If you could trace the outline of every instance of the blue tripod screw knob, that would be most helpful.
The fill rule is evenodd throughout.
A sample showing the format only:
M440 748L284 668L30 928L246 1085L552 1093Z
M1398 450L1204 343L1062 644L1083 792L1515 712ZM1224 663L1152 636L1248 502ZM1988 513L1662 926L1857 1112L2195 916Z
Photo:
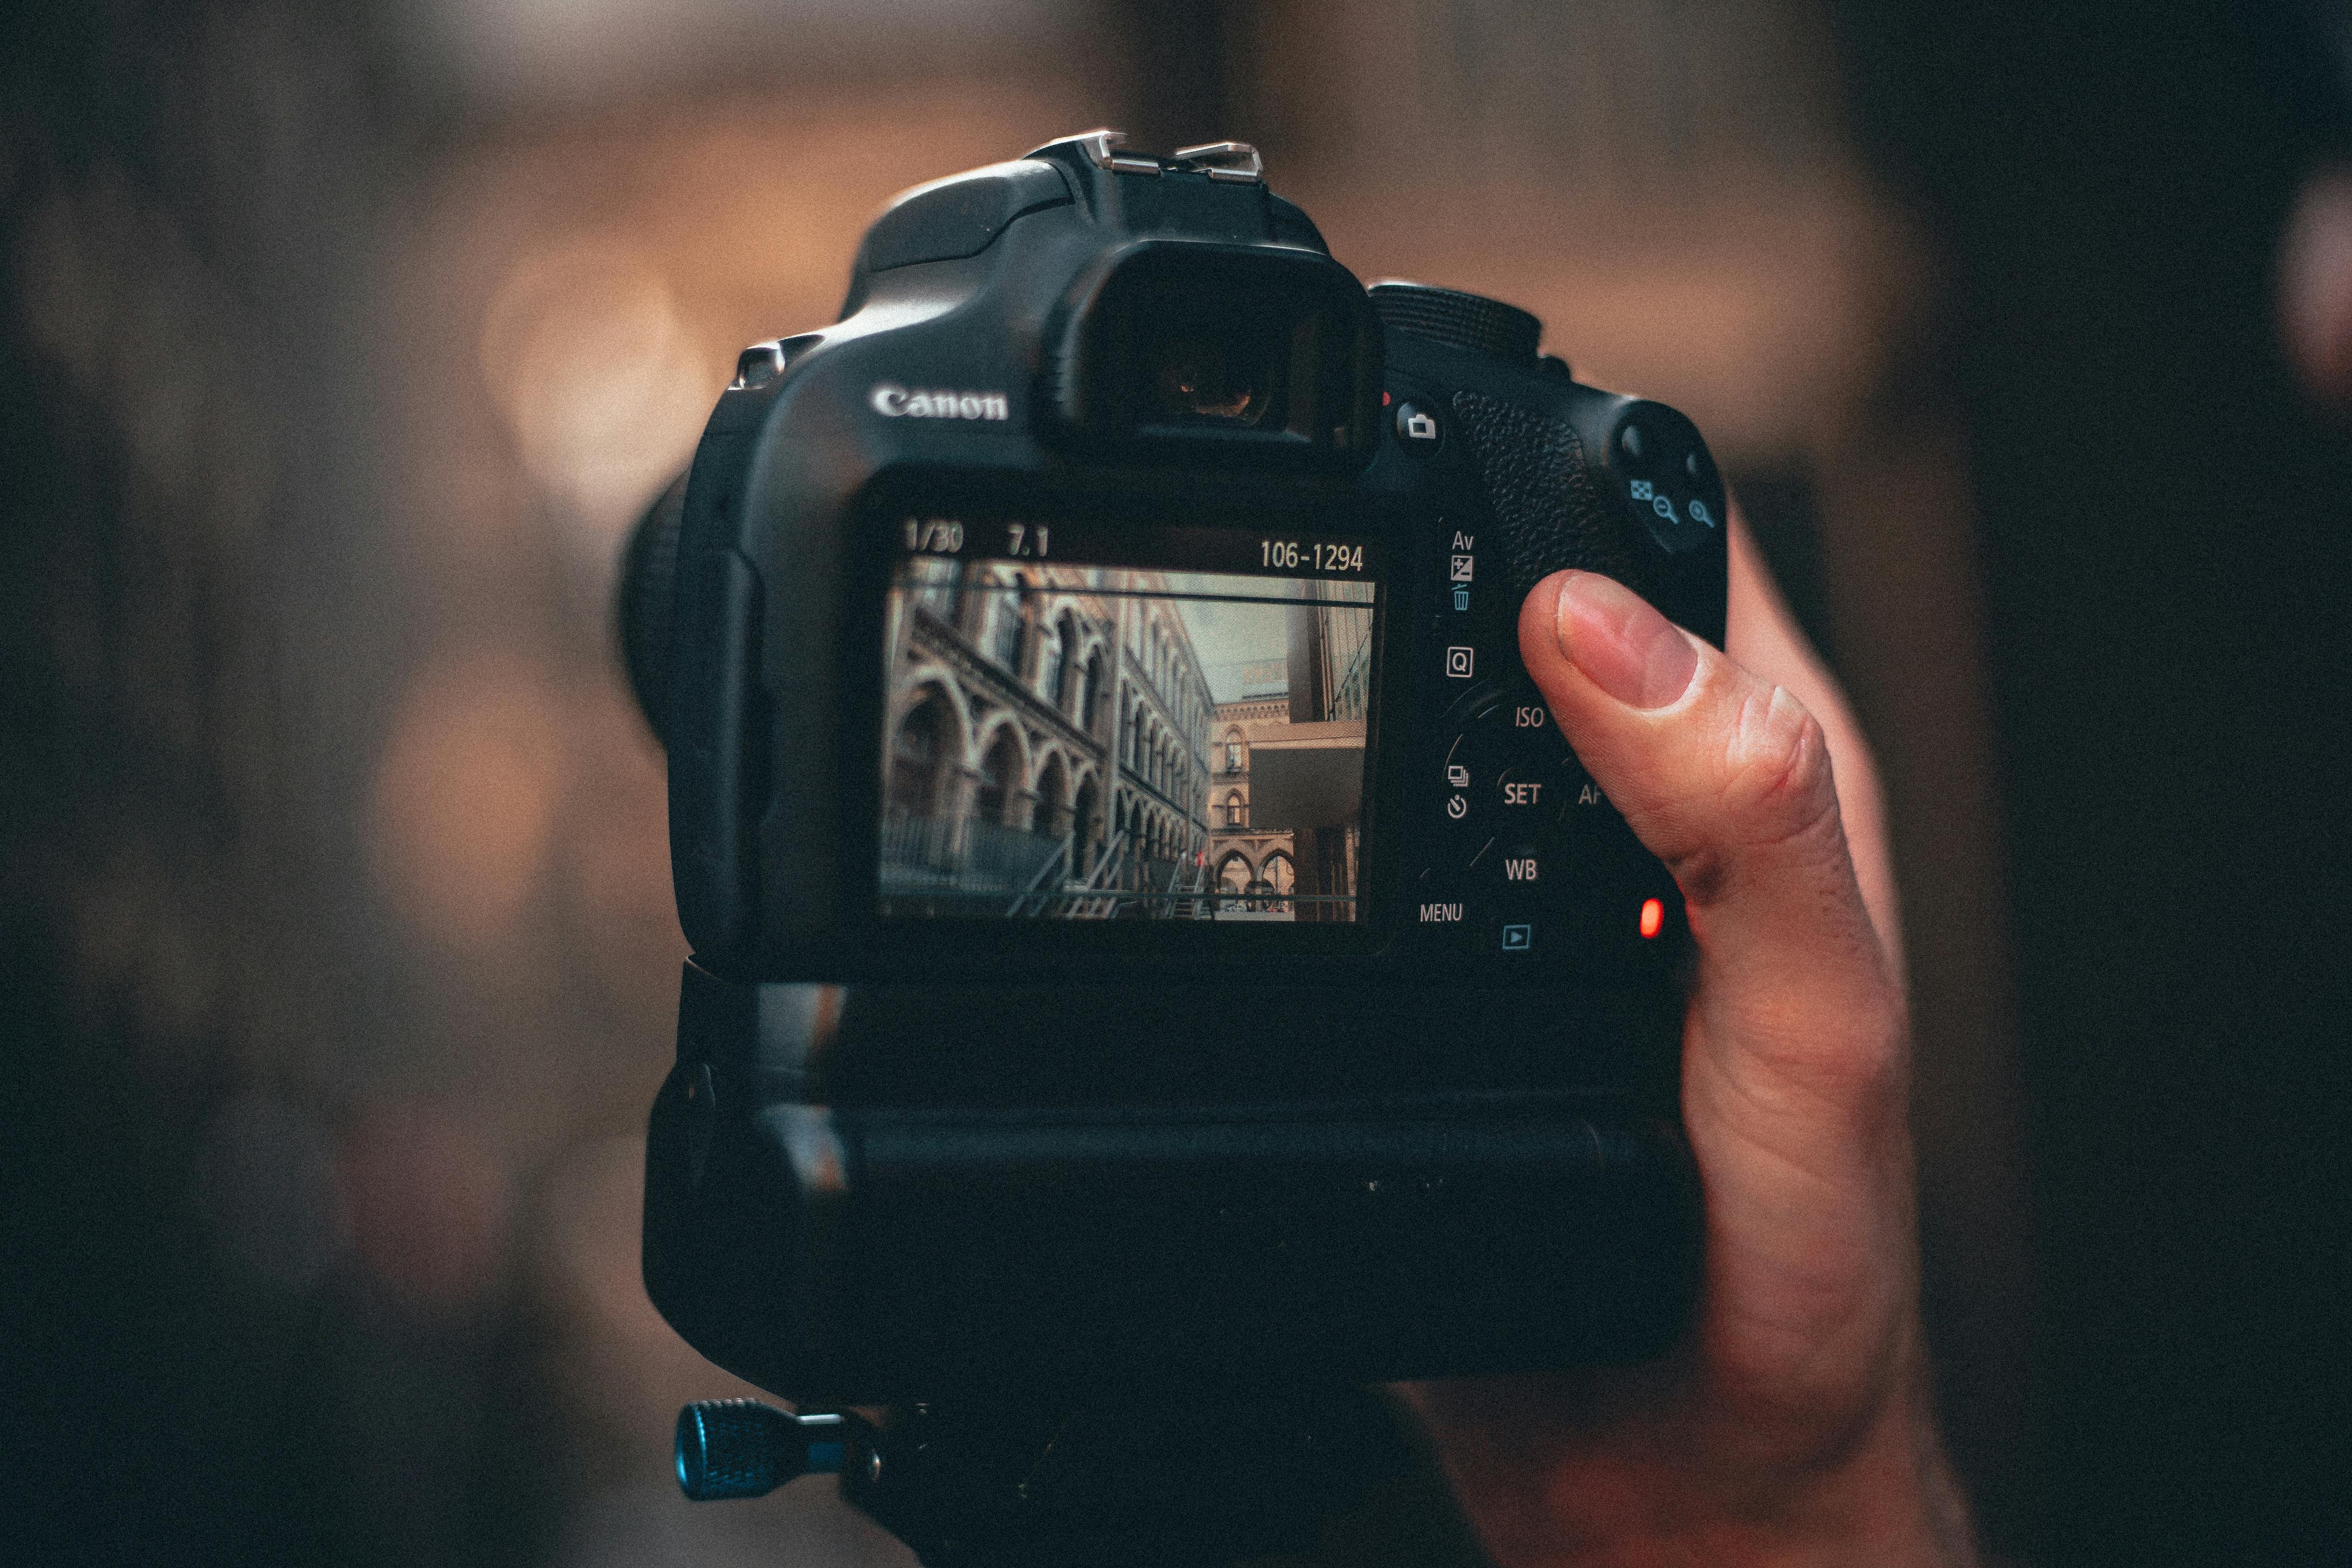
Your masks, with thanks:
M795 1415L747 1398L691 1403L681 1410L676 1433L676 1468L685 1497L697 1501L762 1496L801 1474L839 1471L846 1436L843 1415L829 1413Z

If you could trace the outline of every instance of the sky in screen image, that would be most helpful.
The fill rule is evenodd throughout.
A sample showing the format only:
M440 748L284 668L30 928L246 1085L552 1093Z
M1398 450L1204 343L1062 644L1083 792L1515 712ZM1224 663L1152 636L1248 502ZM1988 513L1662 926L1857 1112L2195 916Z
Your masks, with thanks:
M1250 679L1252 667L1286 658L1288 605L1301 602L1361 599L1369 611L1370 584L1216 574L1173 573L1166 575L1170 599L1174 599L1216 702L1229 701L1257 691L1260 682Z

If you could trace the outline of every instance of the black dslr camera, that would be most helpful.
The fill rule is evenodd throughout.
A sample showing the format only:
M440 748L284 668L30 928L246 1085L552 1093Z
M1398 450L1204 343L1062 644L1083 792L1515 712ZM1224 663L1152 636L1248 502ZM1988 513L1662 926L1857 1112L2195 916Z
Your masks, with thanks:
M1609 573L1698 635L1721 642L1726 596L1725 494L1699 433L1670 407L1578 384L1523 310L1412 283L1362 287L1236 142L1142 157L1099 132L907 192L865 236L838 324L745 350L685 479L639 529L625 572L625 656L667 752L677 907L689 942L676 1063L653 1112L644 1237L647 1288L677 1331L718 1363L803 1405L1054 1408L1100 1388L1334 1386L1643 1357L1680 1328L1696 1281L1696 1195L1675 1113L1685 925L1677 889L1580 767L1518 661L1514 628L1528 587L1562 566Z

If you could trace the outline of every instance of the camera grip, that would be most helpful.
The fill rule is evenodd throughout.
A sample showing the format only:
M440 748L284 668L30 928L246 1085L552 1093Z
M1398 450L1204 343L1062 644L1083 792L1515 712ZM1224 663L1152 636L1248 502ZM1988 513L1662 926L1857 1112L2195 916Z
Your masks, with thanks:
M1456 423L1471 451L1502 549L1509 604L1516 606L1543 576L1564 567L1602 572L1651 597L1655 572L1639 558L1614 508L1605 504L1590 471L1584 444L1572 425L1522 404L1464 389L1451 399Z

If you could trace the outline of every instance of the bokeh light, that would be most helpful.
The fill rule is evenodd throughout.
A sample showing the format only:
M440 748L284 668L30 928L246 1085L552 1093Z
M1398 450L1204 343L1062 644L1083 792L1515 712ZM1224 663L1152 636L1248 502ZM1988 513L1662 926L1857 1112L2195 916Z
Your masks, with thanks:
M609 550L643 504L688 457L714 393L709 353L689 335L667 281L649 256L620 237L562 240L520 256L500 282L486 313L481 340L481 366L527 471L542 490L569 503Z

